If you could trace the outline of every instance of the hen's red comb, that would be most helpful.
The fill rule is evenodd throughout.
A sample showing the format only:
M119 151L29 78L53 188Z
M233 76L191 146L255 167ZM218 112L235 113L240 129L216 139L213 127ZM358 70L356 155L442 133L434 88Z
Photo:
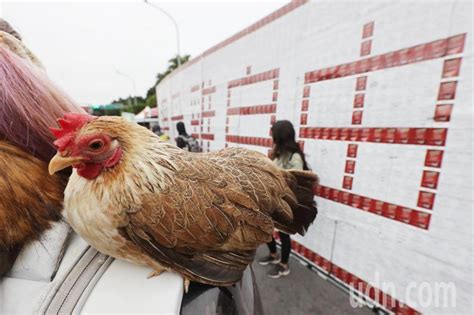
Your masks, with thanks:
M87 114L68 113L64 115L64 118L56 119L61 128L49 128L50 130L57 139L54 143L59 149L64 148L74 136L75 132L82 128L85 124L91 121L96 119L98 117Z

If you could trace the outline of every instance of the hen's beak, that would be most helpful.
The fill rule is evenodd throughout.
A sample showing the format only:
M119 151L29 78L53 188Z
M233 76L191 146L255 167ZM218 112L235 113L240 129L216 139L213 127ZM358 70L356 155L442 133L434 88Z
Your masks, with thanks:
M49 170L49 174L52 175L61 170L65 168L84 161L85 159L82 157L63 157L59 151L54 157L50 160L48 170Z

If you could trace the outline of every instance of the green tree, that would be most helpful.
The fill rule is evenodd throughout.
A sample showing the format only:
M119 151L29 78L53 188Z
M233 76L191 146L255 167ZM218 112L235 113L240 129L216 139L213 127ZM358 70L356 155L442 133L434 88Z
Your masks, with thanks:
M190 57L190 55L186 55L182 56L176 55L175 57L170 59L168 62L169 63L168 67L168 71L172 72L174 70L178 68L178 59L181 63L181 65L182 65L188 61L189 61Z

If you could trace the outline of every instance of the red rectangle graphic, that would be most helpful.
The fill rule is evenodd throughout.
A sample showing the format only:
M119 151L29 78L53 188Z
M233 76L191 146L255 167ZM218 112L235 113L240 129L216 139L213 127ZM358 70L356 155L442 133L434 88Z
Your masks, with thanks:
M423 171L423 173L421 185L423 187L434 189L436 189L438 184L439 176L440 173L439 172L429 171Z
M369 55L371 52L371 45L372 41L370 40L366 40L368 41L364 41L361 45L360 55L363 56Z
M450 59L445 61L444 63L442 77L445 78L452 77L456 77L459 75L461 63L462 58L453 58L455 59Z
M436 107L434 118L435 121L440 122L445 122L450 121L450 118L452 110L453 104L437 104Z
M431 210L433 207L435 196L435 194L430 192L424 191L420 191L419 194L418 201L417 205L420 207Z
M347 160L345 166L345 172L350 174L354 174L355 166L355 161L353 160Z
M273 90L278 90L279 86L279 80L274 80L273 83Z
M456 89L457 85L457 81L451 81L449 82L444 82L440 84L440 86L438 96L438 100L451 100L455 98Z
M366 23L363 27L363 31L362 38L364 39L372 36L373 34L374 24L373 20L372 22Z
M303 101L302 99L301 107L301 111L308 111L309 105L309 101L308 99L304 99Z
M343 188L348 189L352 189L353 177L349 176L344 176L343 181Z
M358 145L356 144L349 144L348 147L347 153L347 157L353 157L353 158L357 157L357 153Z
M301 115L300 124L302 125L306 125L307 123L307 116L309 116L305 113L302 113Z
M363 93L361 94L355 94L354 99L354 108L362 108L364 104L364 99L365 97Z
M352 124L357 125L361 124L362 120L362 113L364 112L360 111L354 111L352 117Z
M310 86L305 86L303 89L303 97L307 98L308 97L310 96Z
M427 152L425 160L425 166L431 167L440 168L441 166L443 155L443 151L439 150L427 150Z
M356 83L356 91L361 91L366 89L367 77L368 76L364 76L357 78Z

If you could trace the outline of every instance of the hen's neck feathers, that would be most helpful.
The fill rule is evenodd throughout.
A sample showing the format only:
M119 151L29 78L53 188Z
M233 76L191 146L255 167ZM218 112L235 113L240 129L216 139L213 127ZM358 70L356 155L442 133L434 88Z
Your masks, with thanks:
M170 144L160 141L158 137L151 131L134 123L128 122L118 117L106 117L104 116L97 119L87 125L87 127L80 133L104 132L113 138L117 139L123 151L123 155L121 161L115 166L109 169L104 169L98 177L92 181L94 188L100 192L104 189L112 189L117 191L132 190L136 188L142 189L144 188L151 191L163 189L172 179L174 174L177 170L177 166L174 161L184 155L189 153Z

